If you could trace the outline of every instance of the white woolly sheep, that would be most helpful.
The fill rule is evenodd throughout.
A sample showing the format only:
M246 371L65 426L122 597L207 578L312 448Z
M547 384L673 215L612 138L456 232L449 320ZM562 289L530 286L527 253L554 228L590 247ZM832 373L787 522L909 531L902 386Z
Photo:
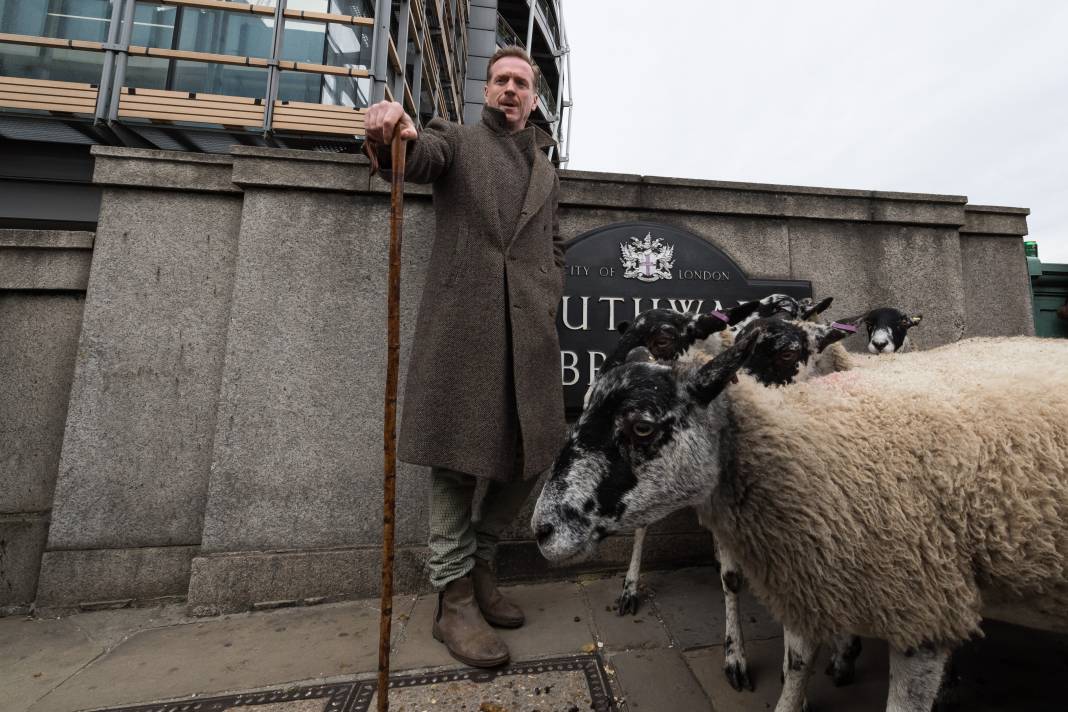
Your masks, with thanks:
M709 322L710 315L689 315L665 309L650 310L639 315L633 325L619 324L621 340L606 359L602 373L618 366L633 347L644 346L659 360L683 360L706 359L722 350L724 344L732 343L738 331L748 329L755 319L813 319L830 306L833 298L826 298L817 304L808 299L798 301L786 295L774 294L762 299L746 303ZM801 327L768 326L778 332L780 353L768 354L771 358L753 357L747 366L748 372L766 385L782 385L805 379L814 374L846 369L850 363L844 350L826 347L856 329L847 323L821 344ZM724 671L730 684L738 690L755 688L749 673L737 600L743 577L734 559L716 540L715 544L725 607L725 650ZM631 559L616 606L619 615L636 613L640 603L638 581L646 527L635 529ZM835 643L828 671L836 685L847 684L853 677L856 658L860 651L860 640L847 636ZM722 331L724 322L732 325L726 332ZM781 358L791 353L798 358Z
M974 339L930 351L894 355L871 367L827 376L788 388L770 389L741 373L738 384L722 392L768 334L759 328L702 367L648 363L642 350L596 382L590 403L574 427L537 502L532 523L542 554L555 561L592 556L600 539L613 531L646 525L681 507L703 505L715 535L738 559L753 590L784 625L787 666L777 712L797 711L820 644L843 632L887 640L891 648L888 712L930 710L950 650L979 632L982 615L1068 633L1068 435L1060 425L1068 418L1068 342L1035 338Z

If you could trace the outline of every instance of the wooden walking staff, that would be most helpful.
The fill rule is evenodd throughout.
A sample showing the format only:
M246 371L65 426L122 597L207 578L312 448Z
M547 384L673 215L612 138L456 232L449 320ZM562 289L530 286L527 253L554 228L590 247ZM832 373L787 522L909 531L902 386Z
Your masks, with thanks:
M387 308L387 367L384 416L384 488L382 580L378 670L378 689L377 712L388 712L388 701L393 583L396 458L396 412L399 363L399 312L404 175L406 154L404 140L400 137L401 129L398 125L394 130L391 147L392 165L390 232ZM373 170L378 167L374 149L367 151L372 157Z

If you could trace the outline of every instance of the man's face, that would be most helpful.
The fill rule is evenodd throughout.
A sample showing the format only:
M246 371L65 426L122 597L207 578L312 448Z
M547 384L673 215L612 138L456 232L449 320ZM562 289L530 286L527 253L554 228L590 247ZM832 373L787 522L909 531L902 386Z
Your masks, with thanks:
M485 103L489 106L501 109L505 112L506 124L511 131L517 131L525 127L529 116L536 102L533 71L527 62L517 57L502 57L493 64L491 78L484 88Z

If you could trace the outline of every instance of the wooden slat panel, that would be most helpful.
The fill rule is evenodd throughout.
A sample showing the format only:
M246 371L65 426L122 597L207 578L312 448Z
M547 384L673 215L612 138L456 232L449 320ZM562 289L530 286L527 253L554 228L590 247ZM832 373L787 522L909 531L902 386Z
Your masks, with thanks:
M67 88L75 88L96 91L96 85L70 82L4 76L0 76L0 86L9 84L14 85L42 86L46 87Z
M260 58L189 51L150 47L130 46L130 55L142 55L151 57L191 61L263 68L267 67L268 60Z
M367 108L356 108L345 106L307 102L303 102L294 100L276 100L275 104L276 108L288 107L320 110L345 111L351 111L361 113L366 113Z
M291 120L295 122L304 122L308 121L350 125L364 125L364 121L362 117L351 116L343 116L335 114L313 114L305 112L298 113L292 112L281 112L276 110L274 116L286 120Z
M188 92L164 90L137 88L132 92L130 87L122 87L123 95L132 93L137 96L143 96L189 100ZM258 100L254 98L204 93L195 93L195 100L225 103L244 104L256 104Z
M226 0L155 0L158 4L247 13L274 17L275 8L270 6L252 5L242 2L234 2ZM373 18L292 9L288 9L284 11L285 18L301 20L373 26L374 22Z
M11 108L16 108L33 109L67 113L94 113L95 109L95 101L84 104L59 103L49 102L43 99L32 101L28 101L10 100L0 96L0 106Z
M206 9L240 12L247 14L274 16L275 7L249 4L244 2L233 2L226 0L154 0L157 4L192 7Z
M369 74L367 70L351 67L342 67L318 64L284 61L279 61L280 68L303 72L343 76L360 77L368 77Z
M344 135L351 136L361 136L365 134L363 128L353 131L343 128L324 126L309 126L301 124L293 124L275 121L272 128L284 130L290 130L305 133L323 133Z
M73 89L50 87L37 87L30 85L6 85L0 82L0 92L12 93L35 97L41 96L48 97L65 97L90 99L95 101L97 94L97 89Z
M159 105L128 104L121 107L119 113L120 117L130 116L145 113L155 116L165 117L174 115L193 116L202 117L198 120L204 121L213 120L219 117L224 117L233 123L262 124L263 120L262 112L258 114L251 112L235 112L217 109L209 109L193 106L182 107Z
M349 107L337 107L329 105L295 105L291 104L287 105L280 102L275 102L275 111L288 113L312 115L317 115L328 114L346 117L363 119L366 113L364 110L355 110Z
M308 11L291 9L284 10L285 18L345 24L362 25L370 27L374 25L374 18Z
M166 122L179 121L194 123L207 123L228 126L255 127L262 124L262 118L259 122L231 117L199 114L166 113L151 111L139 111L128 110L119 112L121 117L132 118L143 118Z
M161 104L150 104L129 102L124 97L120 102L119 115L124 116L136 113L149 113L155 115L174 115L210 117L225 117L230 119L251 122L263 122L263 112L262 108L258 111L229 110L215 106L207 106L192 104L180 106Z
M397 49L394 41L391 35L389 39L388 48L388 54L390 62L396 72L400 73L402 69Z
M33 46L76 49L94 51L103 51L102 43L80 40L73 40L14 34L0 33L0 42Z
M216 110L252 114L263 114L263 106L252 104L232 104L224 102L193 100L186 98L152 97L145 97L138 95L123 95L120 101L120 106L125 105L151 107L161 107L174 106L190 108L194 106L197 110L212 111Z
M363 128L364 124L362 121L345 120L330 116L313 117L309 116L284 114L275 114L275 121L282 121L293 124L313 125L317 124L344 127Z

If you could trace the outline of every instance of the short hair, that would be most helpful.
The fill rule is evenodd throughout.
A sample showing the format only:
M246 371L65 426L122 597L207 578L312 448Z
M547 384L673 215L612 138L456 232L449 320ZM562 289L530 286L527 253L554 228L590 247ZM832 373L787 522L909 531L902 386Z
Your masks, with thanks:
M528 63L532 70L535 86L540 76L540 70L531 57L522 47L515 45L510 45L497 49L489 60L487 67L486 79L487 83L492 80L492 66L500 59L506 57L516 57Z

